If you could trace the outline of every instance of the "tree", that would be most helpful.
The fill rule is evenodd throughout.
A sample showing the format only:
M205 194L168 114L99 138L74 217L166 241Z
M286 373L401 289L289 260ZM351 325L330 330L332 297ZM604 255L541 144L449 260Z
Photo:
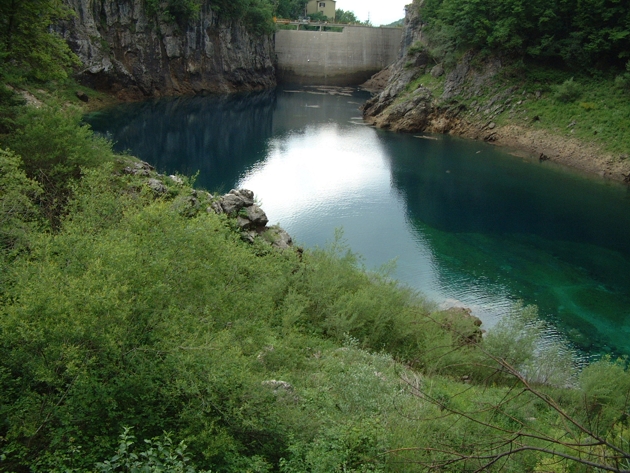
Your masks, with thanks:
M304 16L305 10L306 5L308 0L279 0L276 6L276 11L275 13L277 17L291 19L297 19Z
M271 0L211 0L210 5L211 9L216 12L221 19L232 21L242 20L245 25L254 33L260 35L272 34L275 30L275 26L273 20L273 10L274 6Z
M336 12L336 22L339 23L360 23L354 12L350 11L346 11L341 9L337 9Z
M560 58L566 65L582 68L586 65L623 68L630 50L630 12L620 0L565 0L554 2L543 0L426 0L421 7L421 16L428 26L427 31L434 41L454 41L458 50L470 48L544 60L556 61Z
M13 74L22 75L40 80L58 79L67 77L67 68L78 63L78 59L71 51L61 37L54 33L50 32L50 28L56 21L69 17L73 12L63 4L62 0L31 0L27 1L13 0L0 0L0 72L7 73L9 68L13 70Z

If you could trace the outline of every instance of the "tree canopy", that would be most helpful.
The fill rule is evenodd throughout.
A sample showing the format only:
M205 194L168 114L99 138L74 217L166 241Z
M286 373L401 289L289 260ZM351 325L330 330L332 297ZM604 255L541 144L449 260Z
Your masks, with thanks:
M337 9L336 12L336 22L339 23L360 23L360 21L356 16L354 12L341 9Z
M64 6L62 0L31 0L27 1L13 0L0 0L0 72L6 74L11 70L13 74L25 74L30 77L41 80L65 78L67 67L76 64L78 60L61 37L49 31L50 26L57 20L66 18L72 14L71 10Z
M309 0L279 0L277 4L276 12L276 16L282 18L293 19L297 19L305 15L305 7L308 1Z
M623 66L630 57L630 11L624 0L427 0L421 6L421 15L433 37L447 38L457 48L474 48L482 50L496 51L548 61L560 61L571 67L596 66Z

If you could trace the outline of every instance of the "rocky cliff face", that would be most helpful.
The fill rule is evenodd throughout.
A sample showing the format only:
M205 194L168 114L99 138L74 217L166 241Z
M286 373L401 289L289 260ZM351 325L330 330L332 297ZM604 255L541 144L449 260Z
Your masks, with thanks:
M434 90L420 83L416 84L416 79L430 72L432 76L437 77L444 75L444 68L430 57L425 48L426 44L422 31L421 8L422 0L407 7L403 30L400 59L388 69L389 79L383 89L363 106L363 114L366 121L379 127L404 132L418 132L425 131L441 133L454 132L462 127L462 122L459 118L463 109L457 104L449 101L471 83L470 75L475 73L469 66L470 58L466 56L445 78L443 92L439 94ZM472 82L484 82L474 79Z
M267 88L275 85L274 51L273 38L254 36L241 25L221 22L205 1L198 19L189 21L184 31L176 22L164 22L148 14L143 0L63 0L77 13L74 18L60 25L59 30L84 65L78 76L82 82L97 89L113 92L123 99L134 99L143 97L208 92L226 92Z

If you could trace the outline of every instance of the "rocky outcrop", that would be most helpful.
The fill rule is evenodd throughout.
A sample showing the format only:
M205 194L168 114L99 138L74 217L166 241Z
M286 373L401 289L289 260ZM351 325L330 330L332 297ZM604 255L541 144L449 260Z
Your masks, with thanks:
M253 243L259 236L264 241L279 249L285 249L291 247L293 243L291 238L287 232L278 226L267 227L268 219L265 213L254 201L254 194L251 190L244 189L234 190L213 201L207 210L219 214L223 214L236 219L236 224L241 233L241 237L246 241Z
M250 243L261 242L277 249L284 250L294 246L291 236L278 225L267 226L269 220L263 210L255 203L254 194L251 190L244 189L232 190L221 197L208 192L191 189L181 177L174 175L167 176L157 173L154 167L147 163L122 156L118 161L121 168L119 173L139 177L144 184L156 199L165 199L172 202L172 208L179 214L187 218L192 218L200 214L205 207L206 212L227 216L232 222L231 227L238 231L242 239ZM142 191L135 187L134 192ZM302 252L301 248L297 248L298 253Z
M85 84L94 88L116 94L120 99L136 99L144 97L209 92L227 92L267 88L275 86L274 50L272 37L251 35L241 23L222 22L205 1L197 19L190 20L183 26L174 21L166 21L148 13L145 0L63 0L76 14L73 18L59 25L59 31L83 63L77 77Z
M486 330L481 329L482 321L478 317L474 316L469 308L461 307L453 307L448 309L440 311L434 314L435 320L446 330L454 334L454 340L459 345L467 345L480 343Z

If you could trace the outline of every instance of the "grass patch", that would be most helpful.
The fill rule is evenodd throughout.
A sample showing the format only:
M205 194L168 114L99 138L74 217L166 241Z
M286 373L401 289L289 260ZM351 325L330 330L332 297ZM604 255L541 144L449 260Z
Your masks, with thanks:
M582 102L558 102L552 93L542 93L539 99L528 99L524 106L527 110L527 116L538 116L539 120L531 125L537 128L548 129L558 134L573 136L586 142L595 142L605 150L619 155L630 152L630 102L627 95L614 88L612 80L583 78L579 79Z
M567 72L534 66L526 68L521 64L504 67L499 76L491 83L472 93L468 89L457 97L458 101L467 105L475 105L473 112L479 119L487 115L493 116L492 120L501 125L512 123L546 130L558 135L574 137L587 143L594 143L604 151L622 157L630 153L630 94L616 86L615 77L570 76ZM436 98L443 92L443 78L434 79L428 73L409 83L407 90L411 92L420 84L433 88ZM494 113L498 104L504 104L501 111ZM490 113L481 115L492 102ZM492 101L501 94L506 95L499 101ZM511 93L502 94L507 89L513 89Z

